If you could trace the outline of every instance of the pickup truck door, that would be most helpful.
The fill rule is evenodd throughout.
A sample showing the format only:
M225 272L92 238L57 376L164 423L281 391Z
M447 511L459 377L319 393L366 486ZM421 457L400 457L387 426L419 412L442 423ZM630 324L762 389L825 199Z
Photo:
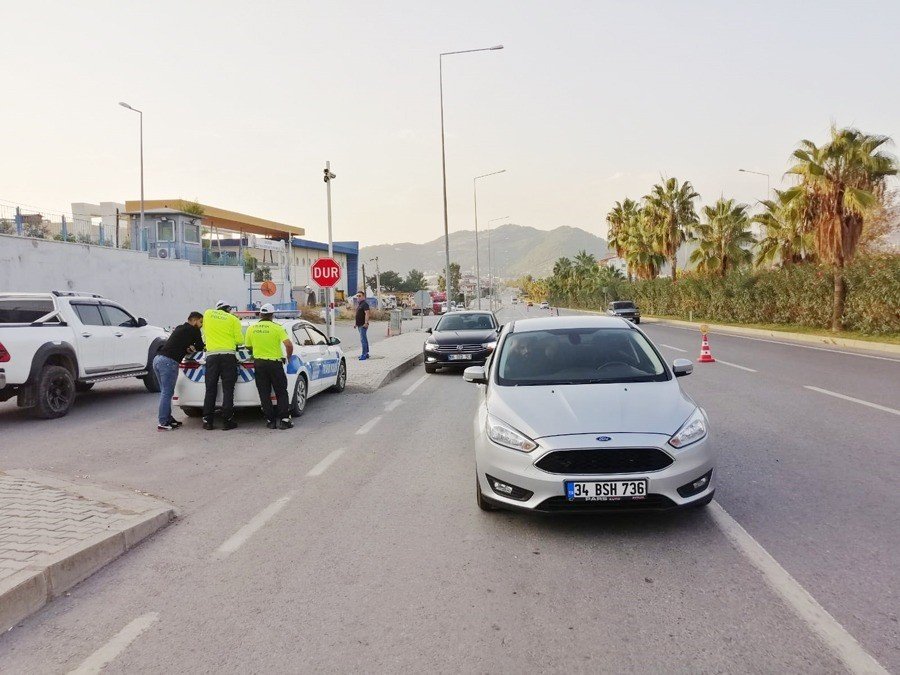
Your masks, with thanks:
M116 363L119 370L135 370L145 368L147 363L149 344L144 330L137 326L137 320L123 309L115 305L102 302L101 311L107 324L112 330L112 334L115 339Z
M99 303L80 303L72 302L71 307L75 313L81 325L72 326L75 333L74 338L81 371L88 376L109 372L115 369L117 361L114 331L104 322Z

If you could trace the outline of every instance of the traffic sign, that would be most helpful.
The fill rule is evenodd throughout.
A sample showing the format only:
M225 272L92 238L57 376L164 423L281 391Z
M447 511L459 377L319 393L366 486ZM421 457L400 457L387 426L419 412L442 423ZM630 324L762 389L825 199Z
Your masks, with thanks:
M420 290L415 294L414 299L415 306L421 309L426 308L431 309L432 305L432 300L431 296L429 292L424 290Z
M332 258L320 258L313 263L310 268L310 275L312 280L321 287L326 288L334 287L341 280L341 269L339 264Z
M274 296L277 290L275 282L270 281L265 281L261 283L260 289L261 293L266 297L270 297Z

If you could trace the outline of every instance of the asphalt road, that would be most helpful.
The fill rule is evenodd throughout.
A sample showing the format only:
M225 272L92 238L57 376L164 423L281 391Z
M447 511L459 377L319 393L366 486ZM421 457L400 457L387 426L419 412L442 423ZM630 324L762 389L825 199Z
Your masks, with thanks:
M182 518L0 638L0 672L68 672L96 653L114 656L105 672L419 671L462 672L844 672L838 649L842 636L817 633L782 585L762 573L758 555L736 547L721 519L730 515L773 561L832 616L841 630L889 671L900 671L898 608L900 415L900 361L715 335L711 345L718 364L698 365L682 385L709 413L721 452L716 508L673 514L595 517L548 517L480 512L475 505L471 426L479 389L454 374L412 372L371 395L323 395L312 399L294 431L268 432L248 413L236 432L203 432L192 420L180 431L161 434L152 429L155 400L138 382L98 386L67 418L51 422L29 420L8 404L0 405L0 466L43 469L146 490L178 505ZM696 332L648 324L645 329L667 357L696 357L700 345ZM124 629L138 635L118 653L114 637ZM515 306L500 315L505 322L525 311ZM813 390L809 386L864 401L880 408Z

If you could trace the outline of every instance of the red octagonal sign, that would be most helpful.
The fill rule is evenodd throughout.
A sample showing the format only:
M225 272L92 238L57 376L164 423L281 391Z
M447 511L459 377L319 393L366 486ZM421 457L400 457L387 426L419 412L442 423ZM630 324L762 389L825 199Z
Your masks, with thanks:
M332 258L320 258L311 265L310 272L312 280L321 287L333 287L338 283L341 277L341 269L339 264Z

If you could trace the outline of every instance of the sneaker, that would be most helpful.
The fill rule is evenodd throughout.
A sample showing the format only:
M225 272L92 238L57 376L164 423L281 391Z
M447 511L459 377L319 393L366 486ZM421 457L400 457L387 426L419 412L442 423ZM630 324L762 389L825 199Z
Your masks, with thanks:
M367 355L361 355L358 360L363 361L368 359L370 357Z
M285 430L293 428L294 425L290 419L282 419L277 427L281 430Z
M208 430L212 430L215 428L212 419L204 419L203 425L203 429Z
M168 424L174 428L179 428L184 425L183 424L182 422L174 419L175 418L171 418L168 422Z
M165 424L158 424L157 429L159 431L168 431L173 430L177 427L172 426L169 422Z
M276 429L278 425L277 424L274 420L272 421L267 421L266 426L269 429Z
M228 419L230 420L225 420L223 427L224 430L230 430L234 429L238 427L238 424L232 419Z

